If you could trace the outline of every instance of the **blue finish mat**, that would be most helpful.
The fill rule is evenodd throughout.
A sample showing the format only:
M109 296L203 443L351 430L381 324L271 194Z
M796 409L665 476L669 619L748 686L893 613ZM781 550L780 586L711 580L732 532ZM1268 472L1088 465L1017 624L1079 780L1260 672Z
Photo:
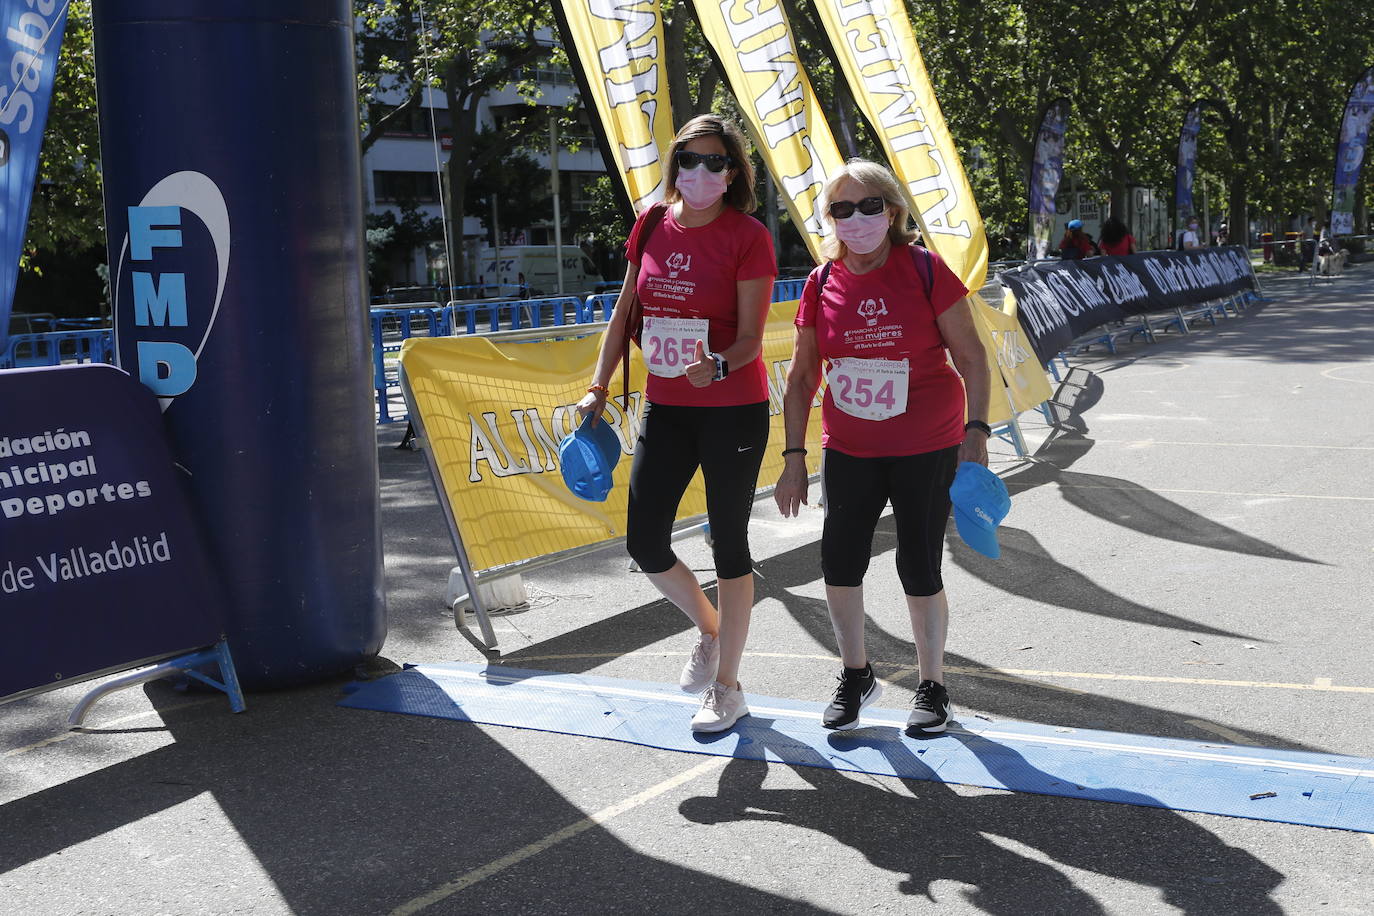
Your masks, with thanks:
M875 707L865 710L861 728L842 733L820 727L821 705L746 694L751 714L725 734L694 735L687 724L699 701L664 684L495 666L442 664L414 667L380 680L361 684L338 705L615 740L671 750L1129 804L1374 833L1374 759L1184 741L963 716L944 736L914 741L902 735L906 712Z

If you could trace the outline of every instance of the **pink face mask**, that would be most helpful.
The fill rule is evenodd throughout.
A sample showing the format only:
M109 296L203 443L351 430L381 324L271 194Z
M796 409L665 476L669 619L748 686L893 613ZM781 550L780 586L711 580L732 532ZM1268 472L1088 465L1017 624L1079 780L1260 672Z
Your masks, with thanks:
M885 211L876 214L865 215L856 211L848 218L834 220L837 238L852 252L858 254L867 254L877 249L887 235L889 226L889 214Z
M728 186L727 173L729 169L711 173L703 164L691 169L678 169L675 186L688 206L694 209L703 210L710 208L722 197Z

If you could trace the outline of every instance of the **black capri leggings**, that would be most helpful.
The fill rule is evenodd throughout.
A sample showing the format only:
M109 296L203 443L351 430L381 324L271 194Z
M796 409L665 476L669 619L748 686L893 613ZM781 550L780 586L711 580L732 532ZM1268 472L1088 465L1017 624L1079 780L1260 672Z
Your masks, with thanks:
M825 515L822 539L822 570L826 585L854 587L861 585L869 565L875 527L887 503L891 501L897 536L896 565L905 595L930 596L942 591L941 565L945 530L951 507L949 492L957 465L958 446L909 456L862 458L827 449L823 461L822 480Z
M737 578L753 572L747 533L760 468L769 433L768 402L736 406L706 407L647 404L632 466L627 523L627 550L645 573L665 572L678 562L671 545L671 533L679 503L699 465L703 473L717 579Z

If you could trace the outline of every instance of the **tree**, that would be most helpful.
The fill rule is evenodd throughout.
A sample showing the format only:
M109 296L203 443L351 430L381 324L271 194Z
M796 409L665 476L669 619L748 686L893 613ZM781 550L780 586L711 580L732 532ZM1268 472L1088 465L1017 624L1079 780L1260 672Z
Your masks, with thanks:
M515 82L527 97L534 87L519 80L521 69L553 54L553 44L539 36L540 29L550 25L551 16L543 0L429 0L421 5L407 0L360 0L358 10L363 25L360 42L388 42L394 54L378 55L378 69L360 72L360 92L397 94L403 100L398 107L417 104L426 86L445 93L452 132L452 146L446 169L446 209L450 225L461 226L467 210L469 176L516 145L525 129L520 123L529 119L513 114L501 127L507 144L493 144L480 151L475 146L479 132L478 103L489 94ZM464 262L451 235L449 261L452 284L461 285L466 278ZM366 126L365 137L373 132L380 122ZM412 54L408 64L400 58Z

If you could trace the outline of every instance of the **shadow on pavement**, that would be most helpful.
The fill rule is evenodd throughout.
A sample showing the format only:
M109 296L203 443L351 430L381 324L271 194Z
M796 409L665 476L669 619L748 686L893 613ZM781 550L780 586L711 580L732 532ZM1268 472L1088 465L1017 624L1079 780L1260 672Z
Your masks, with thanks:
M936 780L909 743L863 729L833 736L830 743L841 751L862 742L878 748L905 771L926 770L925 782L903 782L904 790L894 790L894 782L833 771L818 754L813 765L788 765L807 788L765 788L770 764L738 759L726 765L716 794L688 798L678 808L685 818L702 824L748 821L783 824L818 832L860 853L874 866L901 876L897 891L934 900L933 885L946 880L968 886L958 891L968 903L989 914L1051 913L1097 914L1109 912L1096 898L1079 889L1057 863L1159 890L1163 902L1195 915L1228 912L1259 914L1282 912L1270 895L1285 876L1244 850L1229 846L1207 830L1171 810L1133 806L1158 804L1148 796L1123 797L1128 804L1083 802L1030 794L977 790L964 796ZM995 776L1010 769L1051 780L1009 747L969 745ZM779 735L793 756L798 749Z
M585 813L479 727L443 720L363 712L336 707L338 684L253 696L251 713L234 717L206 707L165 713L166 729L175 743L0 805L0 874L5 874L143 821L140 851L106 847L74 858L101 857L116 882L125 873L124 858L171 851L210 863L247 852L263 874L258 880L296 914L384 913L585 818ZM425 912L653 912L663 900L710 898L742 911L796 910L796 902L719 877L705 860L700 872L640 853L598 825L440 902ZM26 912L164 911L89 873L70 884L93 897L73 902L70 887L43 887L44 901ZM175 809L209 794L233 833L215 832ZM252 910L254 878L236 871L223 873L234 885L220 902L237 912ZM171 874L164 898L197 911L191 901L208 889L179 887ZM158 708L184 703L185 698L162 683L144 689ZM265 896L260 905L275 911L282 905ZM652 783L656 767L640 769Z

